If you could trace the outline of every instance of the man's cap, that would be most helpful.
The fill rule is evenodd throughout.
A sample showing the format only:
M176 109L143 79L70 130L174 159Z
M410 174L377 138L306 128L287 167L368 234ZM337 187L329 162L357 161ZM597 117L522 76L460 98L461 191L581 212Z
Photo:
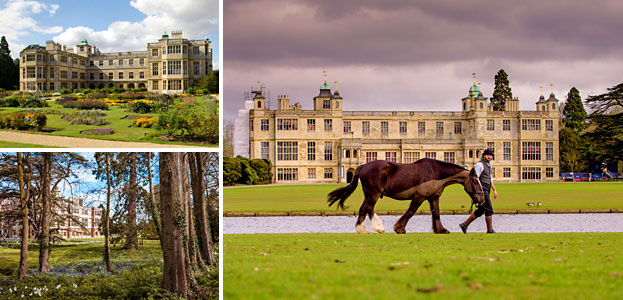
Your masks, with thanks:
M483 156L486 155L494 155L494 154L490 149L486 149L485 151L484 149Z

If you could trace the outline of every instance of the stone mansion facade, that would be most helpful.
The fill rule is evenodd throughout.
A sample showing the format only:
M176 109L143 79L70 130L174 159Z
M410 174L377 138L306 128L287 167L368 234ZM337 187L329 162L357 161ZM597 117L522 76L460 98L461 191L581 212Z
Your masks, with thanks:
M149 91L163 93L182 93L195 82L212 72L212 50L210 40L190 40L182 38L182 31L173 31L170 36L165 32L156 43L147 43L147 51L140 51L109 53L102 53L94 46L89 45L86 39L76 46L76 50L62 46L52 41L47 41L45 47L34 45L22 50L20 54L20 91L35 92L55 92L63 88L73 89L114 87L125 88L145 88Z
M271 159L273 166L274 182L279 183L346 183L351 181L354 171L359 165L375 160L386 160L399 163L412 163L422 158L432 158L457 164L469 168L479 161L483 150L489 148L495 153L492 174L497 182L534 182L557 181L559 177L558 112L558 100L552 92L547 100L541 95L534 111L519 111L519 100L515 98L506 102L504 111L493 111L492 106L482 93L479 86L474 83L466 97L462 99L462 111L453 112L431 111L342 111L343 99L337 90L333 93L325 81L313 102L313 110L302 110L299 102L291 106L289 96L277 96L277 109L268 109L261 89L254 91L253 107L249 112L249 158Z

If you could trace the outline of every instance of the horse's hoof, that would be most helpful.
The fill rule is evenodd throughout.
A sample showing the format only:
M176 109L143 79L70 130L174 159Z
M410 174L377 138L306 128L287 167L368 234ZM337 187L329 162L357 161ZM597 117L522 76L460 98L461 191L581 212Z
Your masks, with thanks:
M406 232L406 231L404 227L400 228L395 226L394 229L394 231L398 234L405 234Z
M385 229L382 222L379 217L375 214L374 214L370 221L371 229L375 231L376 232L381 234L385 232Z
M357 224L356 227L356 232L360 234L367 234L368 232L364 223L362 222L361 224Z
M434 233L439 234L448 234L451 232L447 230L448 229L443 228L442 229Z

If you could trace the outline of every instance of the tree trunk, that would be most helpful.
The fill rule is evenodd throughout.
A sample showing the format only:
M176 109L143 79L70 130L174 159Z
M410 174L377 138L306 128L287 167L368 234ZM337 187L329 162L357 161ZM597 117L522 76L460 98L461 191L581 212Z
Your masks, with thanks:
M49 270L49 240L50 224L51 210L50 187L50 176L51 156L51 152L43 152L43 173L41 174L43 178L42 197L42 220L40 238L39 268L40 273L47 273Z
M111 186L110 171L110 153L106 152L105 155L106 170L107 190L106 209L104 218L105 218L104 228L105 242L105 247L104 258L106 265L107 271L112 273L113 272L110 259L111 254L110 253L110 223L109 219L110 215Z
M163 277L162 286L165 290L182 294L185 298L188 294L188 285L190 278L188 278L184 245L184 233L186 224L185 219L182 177L182 153L176 152L162 152L160 155L160 182L161 186L160 190L162 229L163 259Z
M185 234L184 241L184 245L186 253L186 269L190 287L196 287L196 283L193 274L193 270L199 266L197 255L197 241L191 209L190 191L191 189L188 168L188 157L189 153L184 153L181 157L181 183L183 195L185 217L186 225L184 233Z
M214 249L207 210L207 202L205 197L203 172L202 171L203 163L201 153L190 153L189 162L190 167L192 188L194 204L195 220L197 223L197 234L201 257L210 265L216 265L216 261L214 253Z
M155 201L153 186L153 179L151 167L151 157L152 153L148 151L148 160L147 167L148 165L149 187L150 197L148 198L150 202L149 207L156 230L161 245L161 249L163 248L160 217L158 211Z
M28 248L29 232L28 211L27 200L24 189L24 181L23 166L22 157L20 152L17 153L18 170L20 197L21 212L22 214L22 232L21 241L20 262L18 272L18 279L21 279L25 277L27 273L27 262Z
M138 250L138 232L136 220L137 210L137 153L131 153L131 161L129 183L128 199L127 208L127 222L128 234L125 242L124 249L129 250Z

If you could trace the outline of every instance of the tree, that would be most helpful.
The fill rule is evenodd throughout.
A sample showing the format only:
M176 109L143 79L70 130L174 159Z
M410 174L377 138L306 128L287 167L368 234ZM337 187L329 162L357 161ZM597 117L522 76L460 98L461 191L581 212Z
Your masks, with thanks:
M129 153L130 165L129 176L129 180L127 190L127 223L128 228L127 232L127 236L125 240L125 244L123 248L127 250L138 250L138 232L136 220L137 216L137 200L138 196L137 171L137 152L132 152L134 153Z
M51 152L43 152L43 171L41 174L43 182L42 191L42 216L40 238L39 273L48 273L50 266L49 267L50 228L51 210L50 187L50 176L51 156Z
M493 105L493 110L498 111L505 111L505 104L507 100L512 100L512 93L511 88L509 84L508 75L504 70L505 69L500 69L495 76L495 85L493 95L490 100Z
M233 157L234 148L233 144L234 126L230 121L226 121L224 122L223 131L223 156L226 157Z
M151 159L152 153L148 151L147 156L148 175L149 185L149 192L150 194L148 200L149 201L148 205L148 209L151 214L152 219L154 223L159 240L160 240L161 248L162 250L162 240L160 216L156 202L154 190L153 185L153 177L151 167Z
M22 217L22 229L21 244L20 259L20 263L18 271L18 279L21 279L25 277L27 272L27 259L28 251L29 229L28 214L27 197L24 190L24 177L22 157L21 153L17 151L18 175L19 179L20 201Z
M205 190L204 178L202 173L203 163L202 153L196 152L194 153L189 153L189 163L191 175L191 180L194 206L193 210L195 213L195 220L197 220L197 231L198 245L200 250L201 258L209 263L209 265L216 265L216 260L214 254L214 249L210 227L208 211Z
M110 259L111 254L110 249L110 212L111 190L110 167L110 153L106 151L105 156L106 178L107 185L106 204L104 220L105 247L104 256L104 260L106 264L107 270L109 272L113 272Z
M607 88L608 92L603 94L588 97L586 103L593 111L589 117L592 130L588 130L585 135L588 139L590 144L590 154L594 159L613 163L623 161L623 130L623 82L611 88Z
M202 78L201 80L197 81L193 84L193 88L198 89L202 89L206 91L208 93L215 94L219 94L219 72L220 71L216 70Z
M565 104L563 109L562 114L563 125L571 129L577 133L581 133L587 126L586 122L587 114L582 102L579 91L574 87L572 87L567 95L567 100Z
M11 58L9 45L4 35L0 40L0 88L8 90L14 89L18 86L19 82L19 66L15 64L14 60Z

